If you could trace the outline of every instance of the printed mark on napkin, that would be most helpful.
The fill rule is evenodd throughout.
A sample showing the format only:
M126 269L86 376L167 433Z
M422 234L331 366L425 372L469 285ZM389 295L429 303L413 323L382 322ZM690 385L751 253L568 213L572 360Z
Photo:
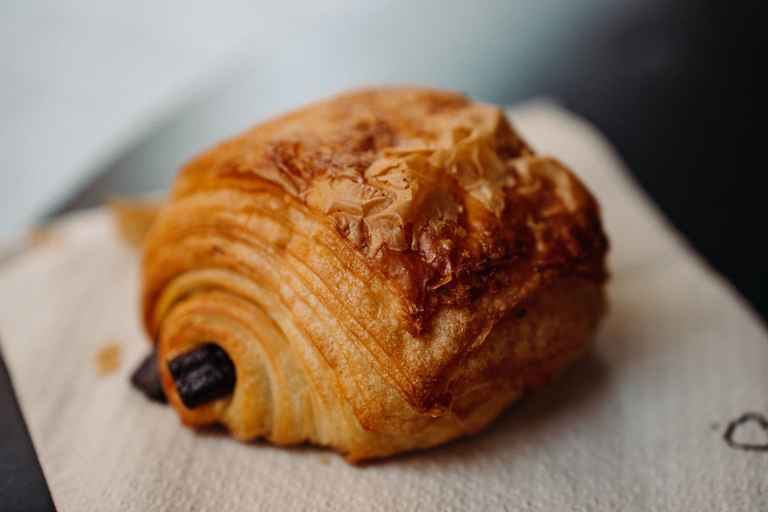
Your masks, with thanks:
M98 375L103 376L113 372L119 367L121 356L121 343L117 340L113 340L99 349L95 354L94 361Z
M724 435L725 440L731 448L752 451L768 451L768 420L761 414L753 412L747 412L737 419L729 423Z

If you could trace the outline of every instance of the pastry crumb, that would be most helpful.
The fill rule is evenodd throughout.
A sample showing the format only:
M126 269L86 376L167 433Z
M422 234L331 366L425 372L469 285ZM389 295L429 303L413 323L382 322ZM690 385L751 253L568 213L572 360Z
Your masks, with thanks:
M326 456L322 456L319 460L320 464L325 466L329 466L331 462L330 459L330 457Z
M95 355L95 362L97 373L101 376L111 373L117 369L120 365L121 347L120 342L115 340L110 342L98 350Z
M28 238L31 245L39 247L44 246L51 247L61 245L62 241L61 235L55 231L53 227L41 224L37 224L30 227L28 231Z

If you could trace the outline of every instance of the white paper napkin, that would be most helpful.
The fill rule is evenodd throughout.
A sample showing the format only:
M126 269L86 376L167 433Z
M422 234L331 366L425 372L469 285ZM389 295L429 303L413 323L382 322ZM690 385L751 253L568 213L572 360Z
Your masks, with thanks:
M140 326L138 308L138 254L119 240L110 216L100 210L69 217L38 244L0 269L0 336L9 369L56 504L60 511L235 510L378 510L647 511L768 510L768 452L732 447L723 437L730 423L750 411L768 416L768 333L741 298L684 243L629 177L611 146L589 125L550 103L538 102L511 110L512 121L538 151L556 156L577 172L600 199L611 247L611 310L592 351L551 387L514 405L483 433L437 448L363 466L351 466L330 451L311 447L277 448L265 443L242 444L215 430L198 432L181 427L172 409L150 402L129 385L129 375L150 348ZM732 444L768 444L768 432L754 416L733 427ZM120 347L117 370L102 374L95 358L107 347Z

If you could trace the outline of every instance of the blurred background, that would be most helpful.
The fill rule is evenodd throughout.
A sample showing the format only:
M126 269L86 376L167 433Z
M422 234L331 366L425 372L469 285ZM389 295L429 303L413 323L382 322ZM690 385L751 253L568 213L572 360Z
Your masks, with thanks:
M766 135L766 56L767 2L700 0L531 0L419 1L285 0L278 2L235 0L165 0L125 2L110 0L0 2L0 252L19 241L31 224L65 210L97 204L106 192L136 194L165 187L179 164L210 143L269 116L345 88L368 84L420 83L464 91L476 99L506 105L545 95L590 121L607 135L640 183L692 245L742 292L764 319L768 317L768 216L765 206L768 183L763 146Z
M164 0L148 2L32 0L0 3L0 242L20 236L30 223L58 209L96 204L106 190L133 193L165 187L178 165L208 143L232 134L265 117L347 87L377 83L423 83L460 90L481 101L508 104L547 95L592 122L609 137L640 182L678 228L709 261L731 279L765 318L768 313L768 291L763 263L767 258L768 215L762 207L768 187L762 156L765 128L766 2L730 2L711 0L562 0L398 1L356 2L348 0L260 2L233 0L215 2ZM81 197L75 194L110 167L114 169Z

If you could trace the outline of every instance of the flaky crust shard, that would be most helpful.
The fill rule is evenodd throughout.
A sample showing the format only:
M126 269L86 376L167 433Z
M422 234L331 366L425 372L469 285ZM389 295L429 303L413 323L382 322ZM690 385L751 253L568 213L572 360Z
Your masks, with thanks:
M535 155L513 130L500 109L452 93L416 88L357 90L263 124L200 155L180 171L170 198L150 233L144 248L144 310L147 332L158 342L162 380L169 400L187 425L221 422L239 439L262 437L279 444L310 442L330 446L357 460L428 447L480 429L522 393L546 385L586 350L605 308L604 293L606 244L597 204L581 183L558 161ZM228 353L236 368L237 384L232 395L189 410L182 405L164 362L203 343L217 343Z

